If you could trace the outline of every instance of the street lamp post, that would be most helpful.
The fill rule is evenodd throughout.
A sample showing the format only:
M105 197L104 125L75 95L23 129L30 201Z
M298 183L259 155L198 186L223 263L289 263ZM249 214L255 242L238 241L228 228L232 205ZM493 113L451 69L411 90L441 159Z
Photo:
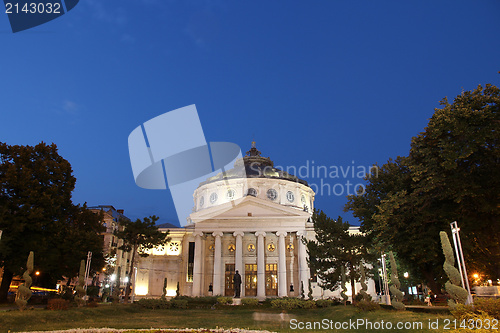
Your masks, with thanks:
M462 248L459 232L460 230L456 221L453 221L450 225L452 232L453 239L459 270L461 277L462 286L467 290L468 294L466 304L473 304L473 299L471 295L470 287L467 274L463 253Z

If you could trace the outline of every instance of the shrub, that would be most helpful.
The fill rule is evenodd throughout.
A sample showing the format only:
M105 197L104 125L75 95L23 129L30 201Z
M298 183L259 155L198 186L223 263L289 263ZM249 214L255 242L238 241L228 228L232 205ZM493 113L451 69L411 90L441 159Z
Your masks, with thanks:
M48 300L47 309L50 310L67 310L69 307L70 303L68 300L56 298L54 299L50 299Z
M316 306L320 308L328 307L333 305L333 301L329 299L318 299L320 300L316 300Z
M172 299L170 302L172 307L174 308L183 309L187 309L188 307L188 300L184 300Z
M302 308L307 309L311 309L316 307L316 302L313 300L308 300L302 301L303 300L299 301L299 307Z
M86 290L84 289L85 281L85 270L86 264L84 260L81 260L77 286L76 286L75 290L76 290L75 300L77 303L78 307L79 307L83 306L86 302L84 297L86 294Z
M218 301L216 296L203 296L201 297L197 297L187 298L187 301L190 303L200 304L211 305L209 306L216 304Z
M225 297L219 296L221 297L217 297L217 302L222 305L229 305L233 303L233 301L232 297Z
M400 291L401 284L398 277L397 267L395 259L392 251L389 252L391 275L391 282L390 291L393 296L391 301L394 308L398 310L405 310L405 306L402 302L404 294Z
M33 271L34 259L34 253L35 252L31 251L28 257L27 262L27 266L26 270L23 275L24 283L18 287L15 303L16 303L21 311L25 309L28 301L32 297L32 292L30 288L32 284L32 279L30 275Z
M364 312L373 311L380 309L380 305L374 301L362 300L358 302L355 305L359 310Z
M255 306L259 305L259 300L255 298L243 298L242 301L242 305L249 306Z
M483 314L500 320L500 299L488 299L476 298L474 301L474 306L470 305L457 304L451 312L454 317L460 320L467 319L472 319L476 315Z
M454 267L455 260L452 247L446 232L440 231L440 236L442 247L443 252L445 257L445 261L443 265L443 268L449 279L445 284L445 288L452 298L448 303L451 308L454 308L456 304L464 304L468 297L468 291L461 287L461 275L459 271Z
M306 302L296 298L278 298L280 299L275 299L271 301L271 307L276 308L278 308L288 310L294 309L299 307L301 302Z
M173 303L169 302L167 299L162 297L163 298L156 298L158 299L152 298L143 298L136 302L137 304L138 305L144 308L151 309L167 309L172 307Z

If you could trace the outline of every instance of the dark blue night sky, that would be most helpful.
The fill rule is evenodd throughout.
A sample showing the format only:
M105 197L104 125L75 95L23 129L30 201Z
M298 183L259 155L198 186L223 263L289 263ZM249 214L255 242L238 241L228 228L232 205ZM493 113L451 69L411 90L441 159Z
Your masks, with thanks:
M41 141L57 143L62 156L71 161L77 181L73 201L93 205L105 204L124 209L126 215L134 219L154 214L160 216L160 223L178 223L169 191L140 189L134 184L126 139L132 130L146 121L168 111L196 103L207 141L237 142L245 153L254 139L260 151L282 167L324 166L330 170L367 167L408 153L412 137L422 131L442 98L455 96L480 84L500 84L499 1L355 1L248 1L84 0L68 13L39 27L13 34L6 14L0 14L1 68L0 99L0 140L9 144L33 145ZM357 174L335 177L309 174L305 179L323 189L317 195L315 205L332 217L341 215L355 225L359 222L342 211L346 193L339 193L346 183L362 183Z

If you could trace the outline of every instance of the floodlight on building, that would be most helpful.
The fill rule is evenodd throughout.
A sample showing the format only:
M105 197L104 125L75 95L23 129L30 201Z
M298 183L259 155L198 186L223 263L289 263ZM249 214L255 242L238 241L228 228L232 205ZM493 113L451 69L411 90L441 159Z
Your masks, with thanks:
M405 278L409 278L409 274L410 273L406 272L403 274Z

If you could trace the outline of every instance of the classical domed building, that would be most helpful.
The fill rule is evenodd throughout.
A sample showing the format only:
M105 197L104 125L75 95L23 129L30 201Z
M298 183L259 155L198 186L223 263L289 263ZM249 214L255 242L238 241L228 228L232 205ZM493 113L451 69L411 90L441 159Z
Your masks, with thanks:
M149 257L141 258L137 265L134 291L136 296L159 297L165 290L167 296L183 295L196 296L222 295L234 296L233 276L237 269L242 276L241 297L295 297L303 295L307 297L311 278L308 264L306 247L301 240L314 238L314 230L311 218L314 207L314 192L305 181L276 168L270 158L261 156L253 141L251 148L244 157L235 161L233 168L208 179L200 184L193 194L193 211L189 217L187 227L174 228L170 226L159 226L161 230L170 230L171 241L165 248L153 250ZM316 283L312 281L314 297L329 296Z

